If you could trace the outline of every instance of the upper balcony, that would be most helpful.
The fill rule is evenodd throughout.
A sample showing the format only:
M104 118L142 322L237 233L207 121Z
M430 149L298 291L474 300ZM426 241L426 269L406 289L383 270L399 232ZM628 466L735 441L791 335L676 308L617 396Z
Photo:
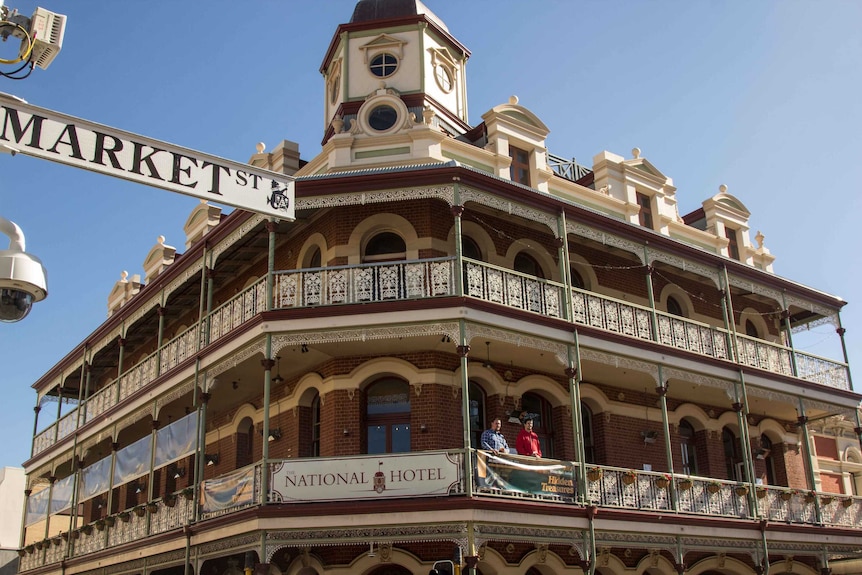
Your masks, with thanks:
M697 357L707 357L724 362L842 390L851 390L847 363L813 355L773 342L737 333L735 329L703 323L644 306L467 258L462 258L463 272L458 274L458 261L454 256L405 261L280 271L273 274L271 311L456 297L463 293L467 301L481 301L498 306L501 314L514 310L590 328L600 335L606 333L624 337L632 342L647 341ZM34 436L32 454L37 455L179 366L186 365L202 350L228 337L267 309L267 279L262 278L165 343L154 352L123 372L120 376L96 391L80 405Z

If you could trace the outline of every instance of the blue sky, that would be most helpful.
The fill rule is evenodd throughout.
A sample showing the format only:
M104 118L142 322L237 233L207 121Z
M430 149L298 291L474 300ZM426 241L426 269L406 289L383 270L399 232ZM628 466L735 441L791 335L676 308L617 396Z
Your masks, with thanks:
M470 120L475 126L485 111L515 95L550 127L549 151L587 163L604 149L630 158L633 146L675 182L681 214L696 209L723 184L751 210L752 235L761 230L776 260L776 274L849 300L842 317L852 367L862 360L858 330L862 324L862 300L858 297L862 163L862 33L862 1L711 1L429 0L425 2L473 54L467 66ZM36 69L27 81L0 80L0 91L14 94L36 105L238 161L247 161L260 140L270 149L283 139L297 141L306 160L318 153L323 129L323 84L318 69L337 24L349 21L355 0L296 1L187 1L112 2L107 0L6 0L6 5L29 15L37 5L69 16L63 50L47 70ZM21 323L0 325L0 380L5 408L0 423L0 466L20 465L29 455L35 393L29 386L105 320L107 296L123 270L142 274L142 261L160 234L181 252L185 249L182 226L197 200L35 159L0 155L0 214L23 227L29 251L42 259L49 271L49 296ZM804 350L840 360L839 339L828 325L795 340ZM52 420L57 404L48 404L42 412L40 428ZM11 58L17 43L0 44L0 58Z

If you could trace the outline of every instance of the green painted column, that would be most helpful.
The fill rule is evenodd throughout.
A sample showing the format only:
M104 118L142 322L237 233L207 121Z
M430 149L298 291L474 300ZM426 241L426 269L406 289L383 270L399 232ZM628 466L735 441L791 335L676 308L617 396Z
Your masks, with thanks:
M261 490L262 504L266 504L269 499L269 475L268 471L269 459L270 410L272 376L271 371L276 362L272 359L272 337L271 333L267 333L265 343L265 359L260 360L264 370L264 385L263 402L264 412L262 436L262 457Z
M462 399L463 444L465 449L466 457L465 455L466 467L464 476L465 478L465 490L467 497L472 497L473 493L473 475L472 471L474 467L472 446L471 445L469 409L469 388L468 357L470 347L466 339L466 325L464 320L459 320L459 327L460 332L459 339L459 344L456 349L460 359L461 375Z
M805 453L807 461L806 467L810 490L815 490L816 480L814 473L813 456L811 449L810 437L808 427L808 418L806 414L803 399L799 398L798 402L799 406L798 410L800 414L797 419L799 425L803 433L803 440ZM819 524L822 520L819 498L815 498L815 506L816 520Z
M666 397L669 385L664 379L663 368L660 363L658 366L658 375L659 381L655 390L659 397L662 416L664 442L668 469L672 478L675 474L673 459L672 448ZM668 490L671 497L671 505L674 510L678 510L679 505L676 484L673 480L668 483Z

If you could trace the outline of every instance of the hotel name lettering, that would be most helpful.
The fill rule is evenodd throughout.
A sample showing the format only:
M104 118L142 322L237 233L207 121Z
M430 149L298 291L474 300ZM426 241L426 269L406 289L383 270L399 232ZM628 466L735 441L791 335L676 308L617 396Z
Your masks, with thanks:
M297 474L292 470L288 470L284 477L284 487L308 487L358 485L372 485L374 474L363 471L359 472L317 473ZM445 471L439 467L432 468L396 469L383 472L387 483L392 484L406 482L446 480Z

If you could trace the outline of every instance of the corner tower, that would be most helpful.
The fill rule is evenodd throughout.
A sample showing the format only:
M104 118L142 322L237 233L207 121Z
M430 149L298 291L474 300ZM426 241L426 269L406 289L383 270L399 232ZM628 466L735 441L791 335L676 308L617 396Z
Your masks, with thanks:
M420 120L432 110L434 125L446 133L456 136L468 131L465 64L470 54L466 48L451 36L445 24L419 0L360 0L356 5L350 22L339 26L334 35L320 69L325 81L324 144L333 134L333 120L343 121L348 127L357 121L367 132L385 134L410 120L400 117L405 112ZM383 91L398 99L403 105L363 107L364 101Z

